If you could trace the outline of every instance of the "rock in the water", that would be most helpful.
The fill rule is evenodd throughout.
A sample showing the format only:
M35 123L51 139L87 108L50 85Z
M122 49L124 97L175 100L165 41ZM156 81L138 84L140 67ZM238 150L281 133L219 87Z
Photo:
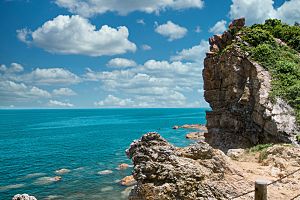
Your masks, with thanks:
M63 169L65 168L57 170L54 172L57 174L65 174L70 172L72 170L67 169Z
M187 134L186 135L187 140L188 139L197 140L204 140L205 139L204 136L204 132L191 132Z
M15 195L12 199L13 200L37 200L34 196L30 196L27 194L19 194Z
M179 129L180 127L176 125L171 128L173 129Z
M130 166L128 164L124 163L123 163L119 165L118 168L120 170L124 170L128 168Z
M131 175L132 176L127 176L123 178L120 182L121 185L126 186L131 186L136 184L137 183L133 176Z
M215 199L224 200L243 192L253 186L243 180L242 176L231 165L227 156L219 150L212 149L206 142L200 142L184 148L178 148L171 145L157 133L147 133L140 140L134 141L126 152L129 158L131 158L134 164L133 177L137 180L137 184L129 195L129 200L144 200L148 199L159 200L166 200L179 199L186 200Z
M102 170L104 171L100 171L96 174L102 175L105 175L113 173L113 171L111 170Z

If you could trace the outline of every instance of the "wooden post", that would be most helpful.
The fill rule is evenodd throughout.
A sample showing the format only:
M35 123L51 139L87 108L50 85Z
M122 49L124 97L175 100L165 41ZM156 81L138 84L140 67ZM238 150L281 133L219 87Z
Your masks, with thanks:
M256 180L255 185L255 200L267 200L267 187L268 181L266 180Z

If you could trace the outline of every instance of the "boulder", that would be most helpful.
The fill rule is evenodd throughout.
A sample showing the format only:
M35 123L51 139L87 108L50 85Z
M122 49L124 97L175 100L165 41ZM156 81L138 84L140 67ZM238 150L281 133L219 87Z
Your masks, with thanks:
M191 132L187 134L186 135L187 140L188 139L197 140L204 140L205 139L204 136L204 132Z
M15 195L12 199L13 200L38 200L33 196L31 196L27 194L19 194Z
M130 166L128 164L124 163L123 163L119 165L118 168L120 170L124 170L128 168Z
M122 179L121 178L120 184L124 186L131 186L136 184L137 183L133 176L131 175L129 176L127 176Z
M157 133L152 132L144 135L140 140L134 141L126 152L128 157L132 159L134 166L133 177L138 182L129 195L129 200L139 200L143 199L164 200L181 199L181 200L204 199L215 199L224 200L242 193L252 187L252 183L246 182L239 171L235 170L235 167L230 165L230 160L222 151L211 148L207 143L199 141L198 143L182 148L175 147L170 144Z

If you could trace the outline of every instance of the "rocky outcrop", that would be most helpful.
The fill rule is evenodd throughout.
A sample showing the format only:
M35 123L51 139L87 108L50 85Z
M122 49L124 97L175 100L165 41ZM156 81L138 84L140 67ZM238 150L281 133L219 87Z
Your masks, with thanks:
M206 116L207 120L208 136L205 140L214 147L220 148L225 151L232 148L243 148L260 143L276 143L281 142L290 143L295 141L295 135L298 130L293 109L283 100L278 98L273 101L270 100L269 95L271 88L271 82L272 78L269 72L257 63L251 60L246 52L241 51L239 47L233 44L236 41L243 42L241 38L238 34L234 36L231 34L244 26L245 19L239 19L232 22L229 27L230 31L226 31L221 35L216 35L209 39L210 47L210 52L208 52L204 62L204 68L203 73L205 96L206 101L210 104L212 111L208 111Z
M31 196L27 194L19 194L15 195L12 199L13 200L38 200L33 196Z
M157 133L147 133L140 140L134 141L126 152L129 158L131 158L134 164L133 177L137 180L137 184L131 192L129 198L132 200L171 200L176 199L189 200L212 199L227 199L243 192L247 188L249 188L249 183L244 181L239 171L235 170L224 153L219 150L214 149L204 142L200 142L185 148L178 148L171 145Z

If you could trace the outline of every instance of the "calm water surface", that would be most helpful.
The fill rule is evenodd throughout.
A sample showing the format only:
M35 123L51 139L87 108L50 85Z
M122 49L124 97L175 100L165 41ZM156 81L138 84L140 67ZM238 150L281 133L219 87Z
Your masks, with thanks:
M0 200L11 199L14 194L21 193L27 193L35 196L39 199L105 199L110 200L127 198L124 192L126 188L116 183L125 176L130 175L132 168L121 171L116 169L120 163L132 164L124 152L133 140L140 138L142 134L151 131L156 131L176 146L185 146L192 143L184 138L188 130L173 130L172 126L177 125L199 123L205 123L205 109L87 109L85 110L0 110ZM51 181L51 177L57 176L54 171L63 168L72 170L68 173L61 175L62 180L58 182ZM111 174L102 175L96 174L103 170L112 170Z

